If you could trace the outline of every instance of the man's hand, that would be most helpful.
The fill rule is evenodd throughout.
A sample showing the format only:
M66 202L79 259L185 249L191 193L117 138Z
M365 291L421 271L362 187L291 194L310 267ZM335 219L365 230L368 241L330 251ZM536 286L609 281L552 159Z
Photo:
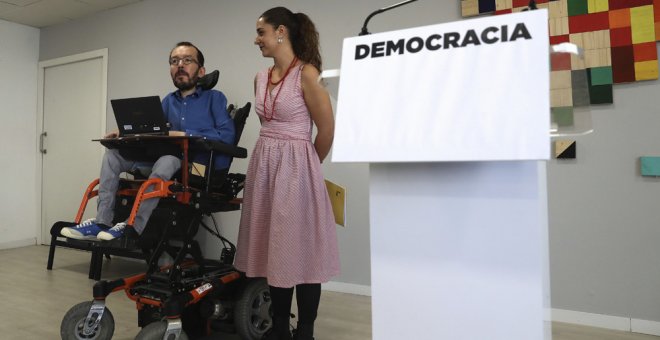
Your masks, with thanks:
M181 131L169 131L169 136L184 136L186 135L185 132Z
M119 133L118 129L113 131L109 132L103 136L105 137L103 138L114 138L118 137Z

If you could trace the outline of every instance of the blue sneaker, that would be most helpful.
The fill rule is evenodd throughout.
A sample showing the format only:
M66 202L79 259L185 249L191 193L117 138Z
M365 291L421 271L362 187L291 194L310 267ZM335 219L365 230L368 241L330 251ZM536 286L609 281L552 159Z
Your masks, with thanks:
M102 240L106 240L108 241L123 236L124 232L124 228L125 229L127 225L125 222L120 222L122 223L118 223L113 227L107 230L100 231L97 236L98 239Z
M66 227L61 230L61 235L69 238L81 240L96 240L99 232L103 230L96 222L94 218L83 221L83 222L78 225L74 227Z

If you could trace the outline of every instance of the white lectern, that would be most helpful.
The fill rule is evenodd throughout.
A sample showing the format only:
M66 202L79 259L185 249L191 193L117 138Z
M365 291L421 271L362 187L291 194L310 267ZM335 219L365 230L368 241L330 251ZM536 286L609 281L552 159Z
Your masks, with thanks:
M351 38L344 41L337 107L337 122L332 162L370 162L370 200L373 339L524 340L550 339L549 321L548 228L545 162L550 153L548 17L545 9Z

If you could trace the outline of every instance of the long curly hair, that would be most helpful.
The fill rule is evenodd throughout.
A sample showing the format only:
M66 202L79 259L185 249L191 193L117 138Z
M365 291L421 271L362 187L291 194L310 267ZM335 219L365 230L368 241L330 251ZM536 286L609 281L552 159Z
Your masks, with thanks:
M322 61L320 53L319 40L319 34L314 24L306 14L302 13L294 13L284 7L274 7L264 12L261 16L265 22L271 25L276 29L281 25L287 27L294 54L299 59L314 66L320 73L322 69Z

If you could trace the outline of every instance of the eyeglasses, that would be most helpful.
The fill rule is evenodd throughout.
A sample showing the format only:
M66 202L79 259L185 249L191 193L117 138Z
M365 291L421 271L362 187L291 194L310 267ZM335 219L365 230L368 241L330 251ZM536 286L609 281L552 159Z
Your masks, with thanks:
M185 57L181 58L177 57L173 57L169 59L169 64L172 66L177 66L181 63L184 65L188 65L192 63L199 64L198 61L191 57Z

